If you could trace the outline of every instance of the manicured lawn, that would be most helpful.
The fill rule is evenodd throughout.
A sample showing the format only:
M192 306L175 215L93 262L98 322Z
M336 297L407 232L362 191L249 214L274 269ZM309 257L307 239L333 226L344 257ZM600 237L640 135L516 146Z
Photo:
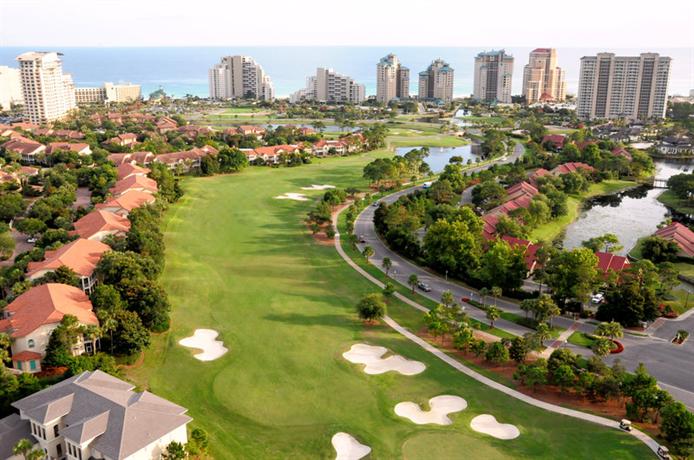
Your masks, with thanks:
M388 136L389 145L396 147L405 146L416 146L439 147L455 147L464 145L470 142L455 136L440 134L433 134L435 135L401 136Z
M469 116L457 117L460 119L472 123L479 124L500 125L505 122L505 118L498 116L492 116L488 117L471 115Z
M590 336L582 332L577 331L571 334L567 340L570 343L578 346L582 346L587 348L591 348L596 341Z
M530 239L534 241L543 241L550 242L560 236L567 226L578 218L582 201L595 196L611 194L628 188L637 184L631 181L617 180L608 180L595 184L591 184L588 191L580 195L570 195L567 200L567 214L559 217L534 229L530 234Z
M686 214L694 214L694 205L691 201L679 199L671 190L666 190L656 199L667 206L672 208L681 213Z
M128 371L129 378L160 395L186 407L196 423L210 433L212 454L217 458L335 458L330 439L336 431L346 431L373 448L372 458L441 458L463 456L491 458L604 458L648 458L651 454L643 444L623 433L530 407L471 380L385 327L365 327L355 317L354 306L360 297L375 288L341 260L333 247L316 244L302 221L314 203L272 199L285 192L301 192L300 187L312 184L365 185L360 176L362 167L373 155L326 160L296 168L251 168L238 175L188 179L183 185L187 195L167 212L165 224L167 259L162 280L173 306L171 331L156 337L141 366ZM404 356L424 362L428 370L414 377L393 373L371 377L340 355L356 342L376 343ZM423 402L439 394L457 394L467 399L468 409L453 416L454 425L419 427L393 414L394 404L407 400ZM178 346L177 341L191 334L195 328L215 328L230 351L217 361L203 363L193 358L191 350ZM471 417L484 413L494 414L502 423L514 423L523 434L514 441L499 441L469 429ZM396 320L414 324L419 311L395 305L390 312ZM316 199L322 192L304 192Z

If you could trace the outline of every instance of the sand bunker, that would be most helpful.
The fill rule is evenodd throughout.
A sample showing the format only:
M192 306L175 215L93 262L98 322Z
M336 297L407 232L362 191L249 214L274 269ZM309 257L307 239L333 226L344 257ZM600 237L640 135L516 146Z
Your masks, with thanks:
M219 334L217 331L209 329L196 329L193 335L180 340L179 344L183 346L202 350L202 352L194 355L195 358L201 361L212 361L224 355L229 350L223 346L223 342L215 339Z
M470 426L473 430L504 440L510 440L516 438L521 434L516 426L509 424L502 424L498 422L494 416L487 414L483 414L471 419Z
M463 411L467 406L467 402L462 398L458 396L448 395L442 395L429 399L430 411L423 411L419 405L413 402L402 402L397 404L394 409L395 413L399 416L407 418L416 424L428 424L449 425L453 423L451 419L447 416L448 414Z
M308 199L304 194L296 193L285 193L282 195L277 196L273 197L276 199L287 200L304 201L307 201Z
M418 361L409 360L399 355L393 355L386 358L380 358L389 351L385 347L373 346L362 344L354 344L349 351L343 353L343 357L352 363L365 364L364 372L368 374L381 374L390 371L395 371L405 375L415 375L424 371L426 367L424 364Z
M337 453L336 460L358 460L366 456L371 452L371 448L358 442L354 437L347 433L343 432L338 432L333 436L331 441L333 446Z
M302 190L321 190L334 189L335 187L336 186L325 184L320 185L314 184L310 185L312 186L306 187L301 187Z

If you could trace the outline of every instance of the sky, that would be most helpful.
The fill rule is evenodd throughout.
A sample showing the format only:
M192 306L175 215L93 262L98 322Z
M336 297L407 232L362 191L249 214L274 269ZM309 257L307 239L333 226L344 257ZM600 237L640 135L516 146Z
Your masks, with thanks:
M534 46L538 43L547 43L554 47L694 47L694 0L498 0L494 1L436 0L356 0L269 0L245 2L231 0L0 0L0 46L221 46L336 45L359 46Z

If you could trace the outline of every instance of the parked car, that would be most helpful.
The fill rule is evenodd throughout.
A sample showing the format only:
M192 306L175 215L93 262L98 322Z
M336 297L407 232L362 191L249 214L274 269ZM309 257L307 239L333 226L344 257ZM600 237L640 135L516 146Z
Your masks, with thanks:
M365 235L359 235L358 239L359 243L366 243L366 239Z
M621 429L625 431L630 431L632 430L632 426L631 421L630 421L626 419L622 419L619 426L620 428Z
M602 293L595 293L591 298L591 303L596 304L600 304L604 299L604 294Z
M662 459L667 460L671 460L672 457L670 456L668 447L663 446L659 446L657 452L658 456Z
M380 203L377 201L373 203L372 206L373 207L378 207Z
M38 238L34 236L27 238L27 243L32 244L36 243L38 240Z
M431 287L428 284L421 281L417 283L417 287L421 290L425 292L429 292L431 291Z

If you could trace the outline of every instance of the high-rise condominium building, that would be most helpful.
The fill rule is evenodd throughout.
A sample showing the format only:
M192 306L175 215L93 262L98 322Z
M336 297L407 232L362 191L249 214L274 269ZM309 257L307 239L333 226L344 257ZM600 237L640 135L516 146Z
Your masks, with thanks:
M440 58L433 61L431 65L426 70L419 73L418 97L421 99L438 99L449 103L453 97L454 75L454 69L447 63Z
M306 88L297 91L290 96L290 102L299 102L302 100L309 100L321 102L342 103L360 103L365 100L365 86L357 83L350 77L336 73L333 69L321 68L317 68L316 75L308 78Z
M473 98L480 101L495 103L511 103L512 79L514 58L503 50L493 51L479 53L475 58L474 75L474 85Z
M224 56L220 62L210 69L208 74L210 98L219 99L249 98L269 101L274 99L274 88L270 77L266 75L261 65L256 62L251 56Z
M25 104L25 114L32 123L39 124L61 119L76 107L75 89L71 76L63 73L61 60L57 52L27 52L16 57L19 62L23 96Z
M401 65L399 60L395 54L389 54L381 59L377 65L377 93L376 98L378 102L387 103L394 99L403 99L409 97L409 90L410 72L408 68Z
M588 56L581 58L581 63L577 107L577 115L583 119L606 118L623 118L635 120L645 120L651 118L661 118L665 116L671 59L655 53L643 53L639 56L616 56L612 53L600 53L595 56Z
M5 66L0 66L0 109L7 110L11 109L11 104L22 104L23 100L20 71L18 69Z
M524 67L523 80L523 94L528 105L543 101L550 102L556 102L565 100L565 83L564 72L561 68L557 66L557 53L555 48L537 48L530 53L529 58L529 63Z
M114 84L110 82L105 82L103 87L83 87L75 89L76 95L76 101L78 105L89 104L117 103L132 102L140 98L141 94L140 85L133 84L129 83L125 84Z

